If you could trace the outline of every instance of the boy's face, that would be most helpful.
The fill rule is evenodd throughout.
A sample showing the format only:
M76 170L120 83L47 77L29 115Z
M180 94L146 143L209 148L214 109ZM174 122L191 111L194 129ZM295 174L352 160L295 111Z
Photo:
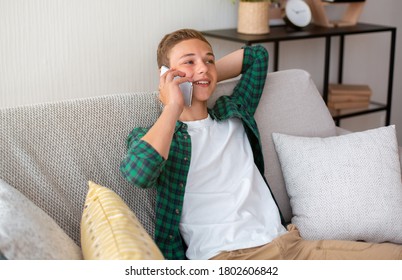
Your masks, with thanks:
M204 102L211 96L215 89L217 81L217 73L215 63L215 57L210 46L206 43L198 39L189 39L179 43L172 48L169 53L170 68L184 72L186 76L192 78L193 82L193 102L199 101Z

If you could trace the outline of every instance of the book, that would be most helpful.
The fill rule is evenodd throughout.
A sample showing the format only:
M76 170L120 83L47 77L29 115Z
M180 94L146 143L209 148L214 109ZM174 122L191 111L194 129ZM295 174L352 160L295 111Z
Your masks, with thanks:
M369 101L364 101L360 102L357 101L353 102L327 102L328 108L337 110L344 109L354 109L367 108L369 105Z
M340 94L336 95L330 94L328 96L328 101L331 102L369 102L370 100L370 96L368 95L364 95L346 94Z
M351 94L356 95L371 96L372 92L369 86L367 85L344 84L329 84L328 91L329 89L329 94L336 95L346 95L344 94L353 95Z

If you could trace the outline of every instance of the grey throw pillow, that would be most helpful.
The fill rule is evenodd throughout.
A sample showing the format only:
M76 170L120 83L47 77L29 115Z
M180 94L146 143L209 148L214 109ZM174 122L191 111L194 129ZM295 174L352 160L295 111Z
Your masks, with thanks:
M82 259L81 250L67 234L58 226L54 220L17 190L0 179L0 251L6 259L15 260L47 260L54 259L59 260Z

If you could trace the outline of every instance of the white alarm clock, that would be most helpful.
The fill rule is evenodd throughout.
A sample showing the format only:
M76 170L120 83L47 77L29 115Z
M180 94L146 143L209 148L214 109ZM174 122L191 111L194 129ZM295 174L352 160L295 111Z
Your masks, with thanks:
M299 29L305 27L310 23L312 19L312 15L311 10L308 4L302 0L287 0L286 4L283 17L285 22L290 26L294 28Z

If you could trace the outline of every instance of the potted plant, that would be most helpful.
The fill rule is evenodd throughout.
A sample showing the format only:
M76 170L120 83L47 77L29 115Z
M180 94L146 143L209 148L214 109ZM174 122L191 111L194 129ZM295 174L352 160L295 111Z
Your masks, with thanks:
M238 15L238 23L237 30L239 33L250 34L256 34L256 35L269 33L269 7L272 1L277 1L275 0L239 0ZM236 0L232 0L233 4Z

